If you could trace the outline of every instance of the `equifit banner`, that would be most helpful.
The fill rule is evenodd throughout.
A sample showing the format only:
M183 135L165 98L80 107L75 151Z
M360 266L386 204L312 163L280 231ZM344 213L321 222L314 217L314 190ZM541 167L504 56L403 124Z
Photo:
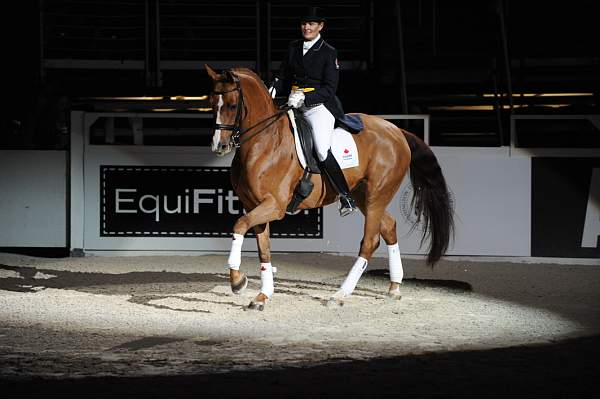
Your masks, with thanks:
M532 158L532 256L565 257L600 257L600 158Z
M230 183L230 167L198 167L128 166L100 165L100 236L143 237L226 237L231 235L235 221L243 215L244 210ZM286 215L285 223L278 221L271 223L271 237L284 238L323 238L323 220L321 207L313 210L303 211L294 216ZM253 229L247 233L253 235Z

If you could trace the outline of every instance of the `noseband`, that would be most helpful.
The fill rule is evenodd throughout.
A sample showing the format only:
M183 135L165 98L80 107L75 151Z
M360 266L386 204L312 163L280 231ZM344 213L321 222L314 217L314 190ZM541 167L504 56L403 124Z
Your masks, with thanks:
M215 122L214 129L227 130L233 131L230 137L230 143L238 148L246 141L276 121L281 116L286 113L287 109L282 110L245 129L241 129L241 123L243 118L242 114L242 110L245 109L243 93L239 78L230 70L229 72L232 77L236 87L229 90L221 91L213 91L213 94L221 95L232 92L239 92L238 101L236 108L236 114L234 124L220 124ZM269 120L273 120L262 129L247 137L243 140L240 139L242 135Z

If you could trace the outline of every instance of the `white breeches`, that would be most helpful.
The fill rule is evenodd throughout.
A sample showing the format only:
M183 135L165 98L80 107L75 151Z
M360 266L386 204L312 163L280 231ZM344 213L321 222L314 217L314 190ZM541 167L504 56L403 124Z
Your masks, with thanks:
M324 161L327 157L327 153L331 146L332 139L335 121L334 117L331 113L323 104L310 108L304 107L300 108L312 127L314 144L319 160Z

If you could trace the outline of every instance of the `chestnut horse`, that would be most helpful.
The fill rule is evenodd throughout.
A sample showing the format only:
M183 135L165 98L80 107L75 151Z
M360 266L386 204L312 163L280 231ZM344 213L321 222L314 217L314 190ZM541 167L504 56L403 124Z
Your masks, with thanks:
M239 270L242 244L245 233L253 227L256 234L261 268L261 290L248 307L261 310L274 293L269 236L269 222L283 219L295 188L303 175L303 169L297 157L294 139L286 112L275 105L263 81L249 69L235 68L218 74L206 64L206 69L214 84L210 99L216 119L211 151L223 156L238 147L231 165L231 183L247 213L237 220L233 228L233 241L228 261L231 287L234 293L240 293L247 286L247 276ZM422 241L429 237L430 243L427 261L433 266L447 250L453 231L453 216L447 186L437 159L429 147L416 136L379 117L361 114L365 129L353 136L359 152L359 166L343 170L354 200L365 217L363 238L360 247L359 256L339 291L333 294L328 303L341 304L343 299L351 294L372 255L379 245L381 234L388 247L390 274L389 296L400 299L400 285L403 274L396 231L396 221L386 208L393 198L410 166L410 176L414 194L412 204L418 222L424 226ZM311 177L314 187L313 191L301 204L299 210L320 207L335 202L338 194L328 180L317 174Z

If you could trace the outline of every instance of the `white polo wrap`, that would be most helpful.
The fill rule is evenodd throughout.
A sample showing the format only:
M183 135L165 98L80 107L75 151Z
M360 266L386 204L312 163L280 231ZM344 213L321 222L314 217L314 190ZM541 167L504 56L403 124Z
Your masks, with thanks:
M228 260L228 264L229 268L235 270L239 270L241 263L241 252L244 236L239 234L234 233L233 236L230 254Z
M400 253L399 246L398 242L397 244L387 246L388 250L388 258L390 277L390 282L401 283L403 278L403 270Z
M364 257L358 257L348 275L343 283L341 287L341 291L347 296L351 295L364 271L367 268L368 262Z
M260 269L261 287L260 292L270 298L272 297L274 293L273 270L271 263L260 263Z

